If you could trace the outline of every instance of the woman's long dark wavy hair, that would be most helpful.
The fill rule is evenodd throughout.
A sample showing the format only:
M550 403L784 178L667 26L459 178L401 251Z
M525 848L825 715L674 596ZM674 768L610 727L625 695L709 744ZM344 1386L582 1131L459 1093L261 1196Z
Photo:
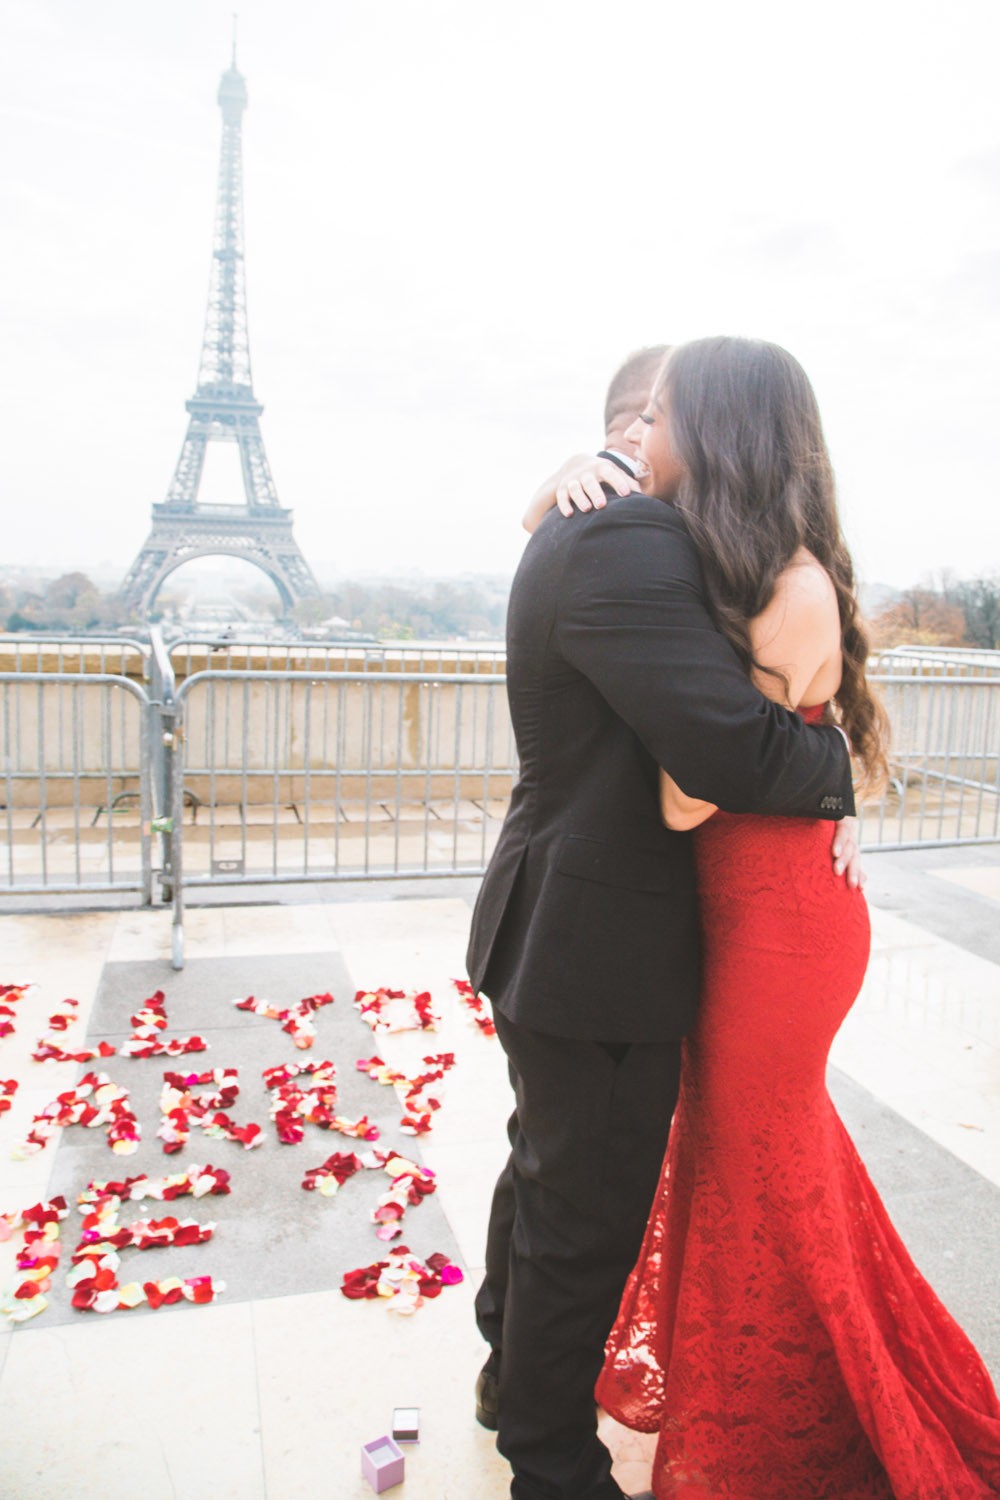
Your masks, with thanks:
M801 366L787 351L771 343L720 336L678 346L667 358L651 399L665 406L673 448L685 471L675 498L699 552L713 615L747 669L765 670L752 654L749 625L771 600L778 577L803 546L823 565L835 586L841 620L843 676L834 700L837 716L851 740L866 789L879 785L886 777L886 718L864 675L869 644L856 599L853 565L839 525L833 475L814 392Z

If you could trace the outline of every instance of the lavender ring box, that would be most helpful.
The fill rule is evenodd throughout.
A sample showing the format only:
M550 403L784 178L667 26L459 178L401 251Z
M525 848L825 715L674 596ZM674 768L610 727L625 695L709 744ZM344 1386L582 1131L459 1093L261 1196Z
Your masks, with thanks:
M363 1445L361 1452L361 1463L362 1475L377 1494L403 1481L405 1474L405 1456L392 1438L386 1435Z
M395 1442L417 1444L420 1437L420 1409L413 1407L400 1408L396 1407L393 1414L392 1437Z

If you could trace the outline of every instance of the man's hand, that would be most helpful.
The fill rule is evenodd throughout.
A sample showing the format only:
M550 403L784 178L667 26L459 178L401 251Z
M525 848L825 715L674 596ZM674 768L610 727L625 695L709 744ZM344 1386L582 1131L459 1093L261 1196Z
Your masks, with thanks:
M834 865L835 875L843 875L851 888L863 887L867 878L861 863L861 857L858 841L858 819L850 815L836 824L831 853Z

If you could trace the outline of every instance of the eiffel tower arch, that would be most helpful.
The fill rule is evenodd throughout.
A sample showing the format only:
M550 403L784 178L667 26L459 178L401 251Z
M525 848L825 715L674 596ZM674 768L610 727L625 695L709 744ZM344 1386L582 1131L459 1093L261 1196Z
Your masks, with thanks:
M222 76L218 93L223 125L210 285L196 392L186 403L189 424L165 502L153 504L151 530L120 588L120 599L127 610L147 616L165 579L179 566L199 556L222 554L242 559L261 569L276 586L286 613L296 602L319 594L315 580L292 534L292 511L280 505L263 444L259 420L263 408L253 392L247 319L243 230L242 117L248 98L245 80L236 68L235 43L230 67ZM202 504L198 498L209 442L238 446L244 504Z

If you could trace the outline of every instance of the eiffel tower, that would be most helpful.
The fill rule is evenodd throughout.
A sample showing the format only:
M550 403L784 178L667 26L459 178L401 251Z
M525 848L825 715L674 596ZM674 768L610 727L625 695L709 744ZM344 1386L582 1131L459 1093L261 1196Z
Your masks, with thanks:
M218 94L223 126L210 288L196 392L186 404L190 422L165 502L152 504L152 529L120 588L120 599L128 610L146 617L163 582L179 565L201 555L226 554L247 560L265 572L277 587L286 613L296 601L319 594L317 584L292 534L292 511L281 506L264 449L259 422L263 408L253 393L246 306L244 262L241 122L248 98L245 80L236 69L235 37L231 65L221 78ZM245 504L202 504L197 501L209 442L238 444Z

